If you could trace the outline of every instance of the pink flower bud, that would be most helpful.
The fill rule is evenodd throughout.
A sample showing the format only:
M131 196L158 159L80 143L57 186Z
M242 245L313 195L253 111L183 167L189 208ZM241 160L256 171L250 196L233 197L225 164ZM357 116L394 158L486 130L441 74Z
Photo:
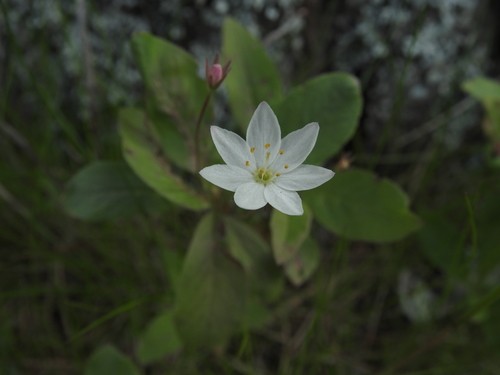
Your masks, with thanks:
M208 81L210 86L215 86L219 84L223 76L223 69L221 65L219 64L213 64L209 69L208 75L207 78Z
M228 73L230 69L230 60L224 67L218 63L218 56L216 56L212 64L209 66L207 59L205 62L205 68L206 80L208 84L211 89L216 89L224 80Z

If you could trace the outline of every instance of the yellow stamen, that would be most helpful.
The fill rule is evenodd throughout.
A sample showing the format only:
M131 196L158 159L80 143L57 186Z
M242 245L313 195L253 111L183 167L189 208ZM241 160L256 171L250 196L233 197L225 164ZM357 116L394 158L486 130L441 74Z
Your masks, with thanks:
M287 165L286 163L284 166L285 169L288 169L289 167L288 163Z
M248 160L245 162L245 166L248 166L246 167L250 166L250 162Z
M251 147L250 150L251 153L253 154L255 151L255 147Z
M269 149L270 145L271 144L267 143L263 146L267 149Z
M280 173L276 173L275 176L279 177L281 174Z
M284 153L284 150L280 150L279 153L281 155L285 154Z

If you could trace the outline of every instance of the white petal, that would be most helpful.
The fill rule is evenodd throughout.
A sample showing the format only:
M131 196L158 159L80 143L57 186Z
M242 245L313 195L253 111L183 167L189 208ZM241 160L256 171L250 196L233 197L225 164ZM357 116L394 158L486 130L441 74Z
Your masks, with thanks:
M231 191L235 191L237 187L248 182L252 181L252 176L250 172L244 169L237 167L225 165L213 165L203 169L199 172L202 177L221 188Z
M255 210L261 208L267 204L264 195L264 185L253 182L249 182L239 186L236 190L234 197L235 203L241 208L251 210Z
M258 166L270 164L280 149L281 139L281 132L278 120L273 111L266 102L261 102L255 111L251 119L247 130L247 134L246 138L248 146L255 147L254 155Z
M290 215L298 216L303 214L303 210L302 203L300 196L295 191L291 191L285 190L274 184L270 184L265 187L264 194L265 198L269 204L278 210L285 214Z
M303 163L313 148L316 142L319 130L319 125L316 123L311 123L289 134L282 140L281 145L282 153L278 154L271 166L272 169L280 173L286 173L291 171L298 166Z
M332 178L335 173L329 169L317 166L307 165L301 165L289 173L284 174L276 178L275 183L277 185L283 189L295 191L300 191L312 189L318 187Z
M249 149L247 143L240 136L235 133L216 126L210 126L211 134L215 145L219 153L226 164L244 168L251 166L255 167L255 160Z

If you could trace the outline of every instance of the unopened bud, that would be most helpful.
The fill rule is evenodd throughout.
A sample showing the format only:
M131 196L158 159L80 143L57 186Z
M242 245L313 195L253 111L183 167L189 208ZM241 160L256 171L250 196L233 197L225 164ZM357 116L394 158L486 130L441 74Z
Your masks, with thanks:
M218 56L216 56L212 64L209 65L208 60L205 61L205 68L206 80L208 84L211 89L216 89L223 82L227 75L230 69L230 61L223 67L218 61Z
M222 80L223 74L223 70L221 65L219 64L213 64L209 69L207 76L207 80L210 86L217 86L220 82Z

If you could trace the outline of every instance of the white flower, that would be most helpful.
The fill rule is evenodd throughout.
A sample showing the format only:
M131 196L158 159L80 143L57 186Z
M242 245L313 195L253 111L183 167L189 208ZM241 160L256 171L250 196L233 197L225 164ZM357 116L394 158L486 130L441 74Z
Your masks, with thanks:
M303 215L302 201L297 191L307 190L315 188L331 179L335 175L331 170L316 166L302 164L315 145L320 126L316 123L311 123L281 139L281 130L277 119L272 110L266 102L262 102L257 108L252 117L247 130L246 141L233 132L215 126L211 126L211 134L215 145L222 158L227 165L215 165L204 168L199 173L207 180L224 189L235 192L234 197L235 203L242 208L252 210L261 208L268 203L276 209L288 215Z

